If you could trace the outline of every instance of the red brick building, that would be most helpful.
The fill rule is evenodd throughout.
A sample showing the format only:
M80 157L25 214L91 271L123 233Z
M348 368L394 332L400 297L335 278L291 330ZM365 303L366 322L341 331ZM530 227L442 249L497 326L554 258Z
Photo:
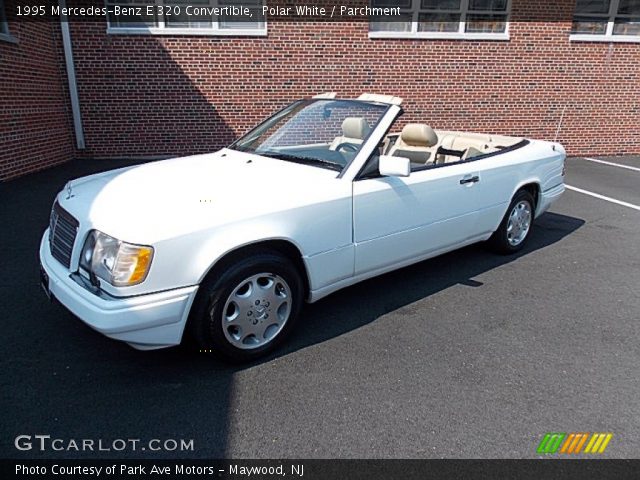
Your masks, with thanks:
M0 16L0 178L7 179L73 158L141 158L174 156L215 150L291 100L327 91L336 91L340 96L355 97L366 91L404 97L405 119L426 122L437 128L488 132L560 140L571 155L640 154L640 2L633 0L457 0L381 0L370 5L401 5L401 15L392 22L372 22L354 17L351 21L293 21L267 14L265 23L239 23L223 18L153 17L144 24L124 23L111 15L91 21L69 21L68 46L59 21L35 22ZM121 0L107 0L106 6L118 5ZM216 0L216 5L235 2Z
M6 179L67 161L76 155L73 139L73 123L68 98L59 23L44 23L14 22L8 28L0 29L0 179Z

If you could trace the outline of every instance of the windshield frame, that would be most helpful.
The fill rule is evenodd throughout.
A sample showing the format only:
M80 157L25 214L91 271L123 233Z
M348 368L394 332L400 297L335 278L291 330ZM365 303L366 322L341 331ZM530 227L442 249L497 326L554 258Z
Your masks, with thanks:
M267 124L271 122L274 124L279 120L284 117L301 104L308 104L334 102L349 103L374 106L381 109L377 122L371 126L369 131L363 140L354 158L347 159L344 165L327 160L321 159L317 159L301 157L299 164L314 166L318 168L329 169L338 172L338 178L341 178L352 164L365 148L377 128L386 117L392 105L380 102L351 99L329 98L305 98L294 101L261 122L230 144L227 148L236 151L271 158L277 158L274 156L270 156L265 152L258 152L250 150L240 146L240 143L249 139L259 131ZM324 163L333 163L333 166L325 165L321 165ZM318 160L317 163L312 164L312 160ZM295 161L284 159L279 160L288 161Z

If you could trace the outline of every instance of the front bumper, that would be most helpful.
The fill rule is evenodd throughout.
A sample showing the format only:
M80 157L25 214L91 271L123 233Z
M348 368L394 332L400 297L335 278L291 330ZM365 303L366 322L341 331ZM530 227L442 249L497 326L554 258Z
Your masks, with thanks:
M49 291L57 300L90 327L111 338L123 341L138 349L148 350L172 346L180 343L190 309L198 287L194 286L143 295L119 298L107 296L98 296L77 283L72 279L68 270L51 256L48 244L48 229L42 239L40 247L40 262L48 277Z

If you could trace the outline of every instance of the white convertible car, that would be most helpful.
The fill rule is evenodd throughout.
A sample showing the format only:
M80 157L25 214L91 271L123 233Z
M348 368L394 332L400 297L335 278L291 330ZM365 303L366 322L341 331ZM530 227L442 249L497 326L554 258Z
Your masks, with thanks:
M228 147L214 153L154 162L93 175L71 181L56 197L40 247L41 279L46 292L97 331L143 350L177 345L188 332L201 347L233 360L251 360L275 348L291 332L305 300L312 303L350 284L477 242L486 241L501 253L513 253L522 248L531 233L534 221L563 193L565 149L557 143L496 135L434 130L423 123L401 124L401 98L366 94L355 100L337 99L330 93L290 104Z

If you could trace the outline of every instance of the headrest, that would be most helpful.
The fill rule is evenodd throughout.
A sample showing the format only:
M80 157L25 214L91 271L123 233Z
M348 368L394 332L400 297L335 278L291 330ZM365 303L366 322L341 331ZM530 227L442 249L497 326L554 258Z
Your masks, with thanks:
M432 147L438 143L438 139L437 135L433 129L427 125L423 124L417 124L407 124L403 129L401 133L401 140L407 145L421 147Z
M370 130L370 128L367 122L364 118L360 117L347 117L342 124L342 129L344 137L345 137L363 140L366 137Z

